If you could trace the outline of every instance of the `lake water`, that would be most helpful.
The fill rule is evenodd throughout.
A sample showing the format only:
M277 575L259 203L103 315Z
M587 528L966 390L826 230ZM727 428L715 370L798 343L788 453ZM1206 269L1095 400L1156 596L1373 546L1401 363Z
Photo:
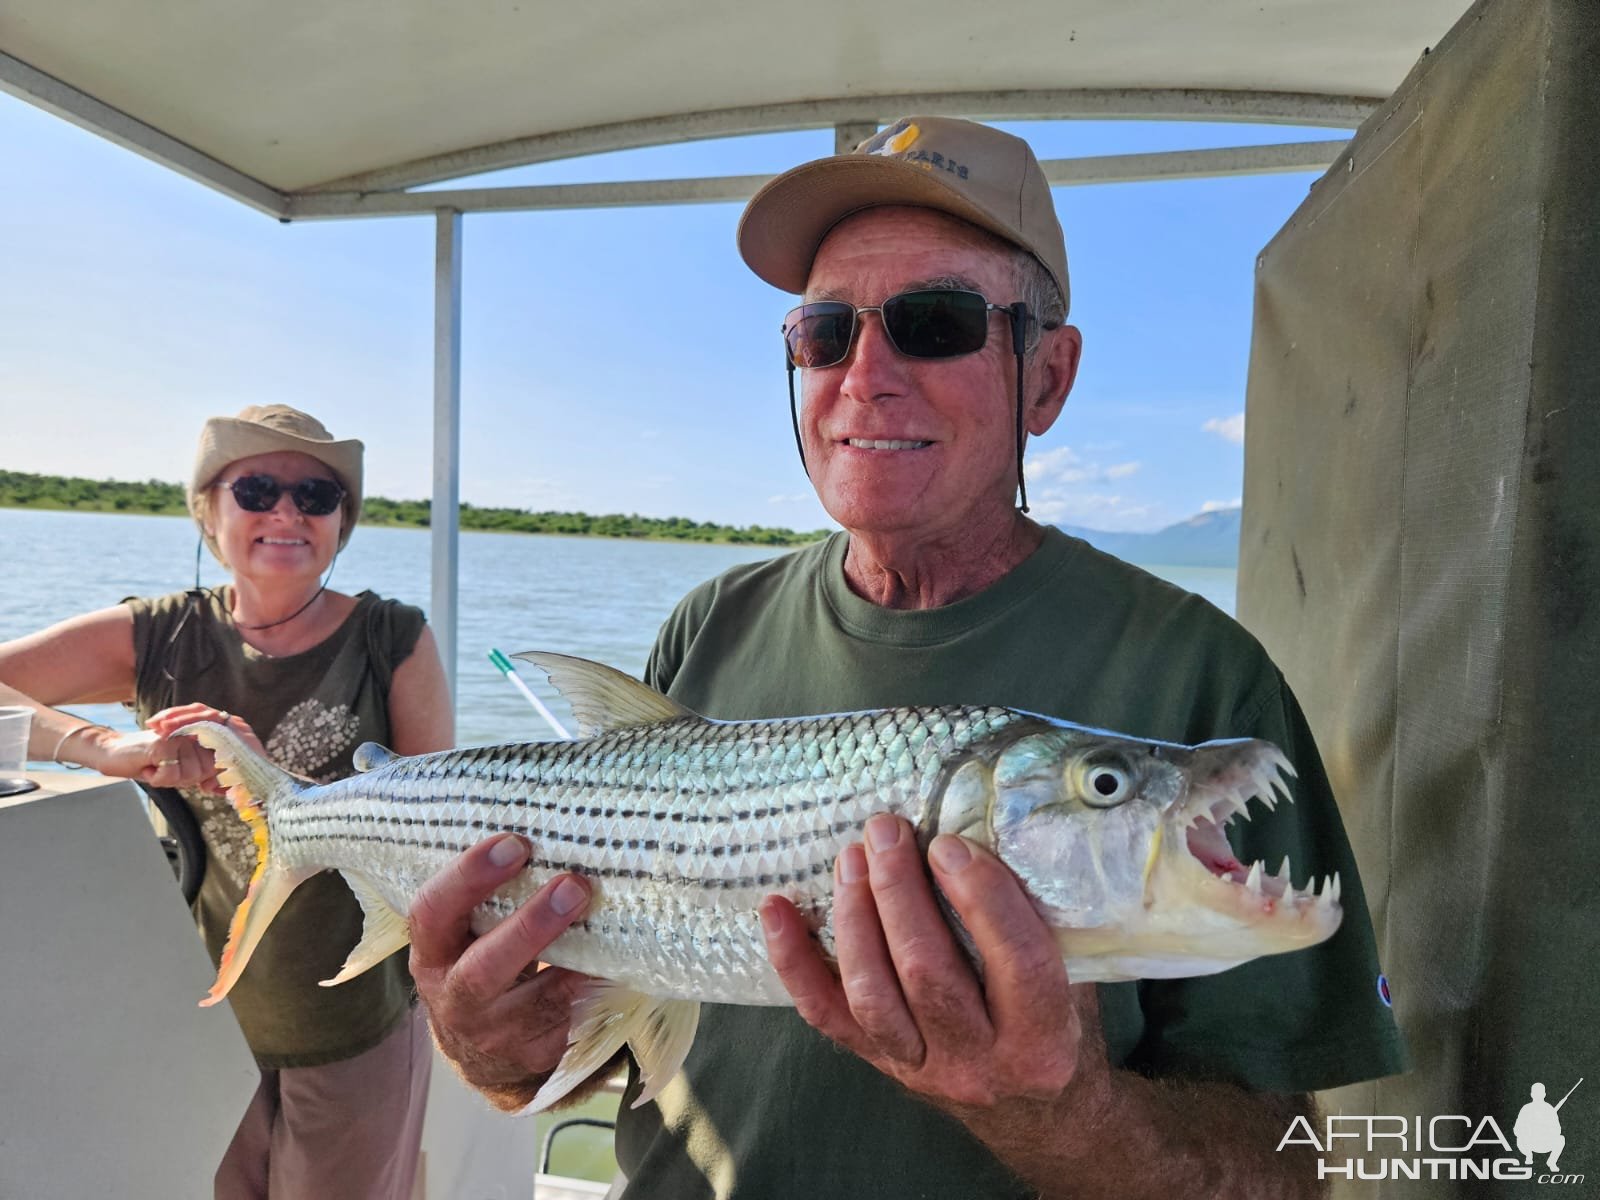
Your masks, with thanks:
M772 557L774 549L465 532L461 535L458 660L458 739L463 745L549 736L530 706L487 660L489 650L551 649L601 661L638 676L661 622L690 587L732 565ZM193 582L196 530L187 518L0 509L0 559L11 582L0 594L0 642L77 614L116 603L130 595L163 595ZM426 531L361 527L338 559L331 586L350 593L366 588L428 609L430 541ZM1228 568L1147 568L1232 613L1236 573ZM73 710L115 727L133 729L131 717L117 706L87 705ZM527 668L524 677L564 721L570 714L535 669ZM226 578L208 553L202 559L201 580L210 586Z

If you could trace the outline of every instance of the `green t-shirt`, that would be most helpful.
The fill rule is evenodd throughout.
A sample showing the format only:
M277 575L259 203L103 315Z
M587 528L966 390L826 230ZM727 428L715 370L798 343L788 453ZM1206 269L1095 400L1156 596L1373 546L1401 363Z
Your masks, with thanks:
M1111 1062L1150 1075L1231 1081L1258 1090L1301 1093L1402 1070L1402 1040L1377 991L1378 968L1369 919L1343 828L1306 723L1276 668L1253 637L1208 603L1051 529L1031 558L982 593L942 608L904 612L876 606L849 591L842 570L847 534L775 560L735 568L696 589L680 603L659 634L647 671L649 681L696 711L721 719L753 719L904 705L999 704L1148 738L1190 743L1223 737L1260 737L1282 746L1297 768L1296 803L1230 828L1239 854L1275 865L1289 852L1296 882L1336 871L1342 875L1345 916L1337 935L1319 947L1260 959L1211 977L1098 986ZM1032 1194L961 1126L812 1030L792 1009L705 1005L681 1086L670 1086L658 1102L631 1111L637 1072L618 1118L617 1150L629 1197L836 1197L1019 1198Z
M389 742L388 693L393 670L411 654L425 624L422 611L363 591L348 618L323 643L297 654L273 657L246 644L230 618L225 588L126 601L133 612L136 661L135 712L141 723L164 708L197 700L237 714L249 722L273 760L290 772L324 782L353 774L352 753L363 741ZM276 916L228 998L248 1045L262 1068L309 1067L354 1057L381 1041L407 1012L413 991L404 953L397 953L366 973L337 987L321 988L317 981L333 977L361 936L363 914L341 875L325 871L299 886ZM225 798L185 789L182 795L198 820L206 849L206 872L195 906L196 917L214 962L220 958L234 911L245 894L257 857L251 834Z

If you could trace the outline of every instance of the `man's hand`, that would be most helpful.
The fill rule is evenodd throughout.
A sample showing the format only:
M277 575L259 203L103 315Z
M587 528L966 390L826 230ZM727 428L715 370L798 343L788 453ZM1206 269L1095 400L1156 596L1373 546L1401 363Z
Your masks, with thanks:
M539 968L539 955L582 913L590 898L588 882L570 873L555 877L497 927L475 939L468 924L471 911L524 867L530 853L525 841L507 833L470 848L423 885L410 910L410 970L428 1014L436 1043L467 1083L485 1094L498 1107L511 1112L526 1105L566 1051L571 1006L587 977L561 968Z
M959 837L941 836L931 844L929 857L940 888L960 916L984 965L980 981L951 932L928 881L911 827L900 819L881 814L868 821L866 845L847 846L836 862L834 925L839 977L830 970L793 905L771 896L761 908L770 958L805 1021L911 1089L966 1120L1015 1102L1055 1101L1071 1090L1073 1103L1088 1115L1104 1106L1107 1071L1093 986L1069 987L1060 951L1012 873L990 853Z

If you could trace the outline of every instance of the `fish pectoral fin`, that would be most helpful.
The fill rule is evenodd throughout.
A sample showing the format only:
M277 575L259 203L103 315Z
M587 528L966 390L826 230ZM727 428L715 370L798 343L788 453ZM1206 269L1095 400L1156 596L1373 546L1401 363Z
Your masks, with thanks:
M410 942L409 927L405 916L394 909L368 877L358 872L343 869L341 873L362 907L364 918L362 936L337 974L330 979L320 981L320 986L329 987L345 982L373 967Z
M590 737L608 730L649 724L698 715L645 684L611 667L588 660L550 652L532 651L512 655L516 659L531 663L546 673L551 683L569 704L579 725L579 736Z
M699 1001L656 999L604 980L596 980L573 1008L568 1048L556 1069L524 1111L537 1113L552 1106L607 1064L625 1042L630 1046L644 1082L643 1092L633 1107L647 1103L679 1071L693 1041L699 1014Z
M392 750L378 743L368 741L358 746L352 755L352 764L356 772L363 773L388 765L400 757Z

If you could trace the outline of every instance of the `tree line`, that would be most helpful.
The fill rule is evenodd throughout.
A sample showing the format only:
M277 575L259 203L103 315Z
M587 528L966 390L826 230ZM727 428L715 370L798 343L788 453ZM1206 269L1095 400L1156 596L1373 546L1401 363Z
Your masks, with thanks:
M656 518L630 514L591 514L579 512L533 511L503 507L483 507L462 503L459 510L460 527L465 530L782 546L808 543L826 536L828 531L797 532L786 528L757 525L737 527L680 518ZM187 513L183 486L154 480L140 482L101 480L0 471L0 507L171 515ZM361 523L377 526L425 528L431 524L431 500L393 500L379 496L364 499Z

